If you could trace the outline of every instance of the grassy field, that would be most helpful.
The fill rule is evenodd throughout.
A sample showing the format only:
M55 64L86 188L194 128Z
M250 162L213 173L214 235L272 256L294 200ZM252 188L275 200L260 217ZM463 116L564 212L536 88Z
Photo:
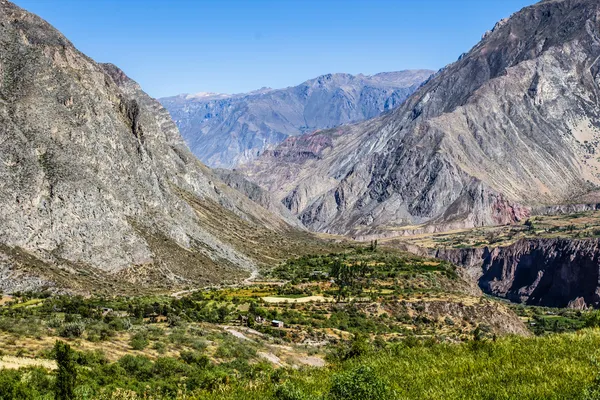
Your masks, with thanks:
M360 381L361 368L366 387L381 385L385 388L386 397L370 397L376 399L575 399L588 399L597 398L597 376L600 371L596 359L600 342L600 333L596 330L587 330L574 334L565 334L531 338L509 338L477 344L472 343L460 345L444 344L409 347L400 345L371 353L341 363L330 368L291 373L285 384L275 385L266 383L253 389L239 388L228 393L203 397L209 399L335 399L334 383L346 375L354 376L354 381ZM282 396L282 386L287 387L292 396ZM350 381L347 386L359 392Z
M596 330L584 330L580 332L531 338L509 337L493 341L485 340L459 344L424 342L406 342L380 347L373 345L347 347L334 352L327 367L294 369L274 368L266 363L253 365L243 373L238 372L227 375L202 361L201 357L185 354L180 358L162 358L151 360L127 356L115 363L107 363L98 357L82 356L77 359L78 383L75 391L78 399L186 399L307 400L370 399L374 400L417 399L596 399L600 391L599 380L598 349L600 345L600 332ZM48 389L52 387L53 376L43 369L31 367L17 371L0 370L0 399L39 399L52 398Z

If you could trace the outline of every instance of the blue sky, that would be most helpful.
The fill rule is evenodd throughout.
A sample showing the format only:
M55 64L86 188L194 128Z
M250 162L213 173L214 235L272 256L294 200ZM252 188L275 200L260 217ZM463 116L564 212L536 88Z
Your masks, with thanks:
M18 5L41 16L60 30L82 51L97 61L114 63L139 82L148 93L155 97L204 91L234 93L249 91L265 86L276 88L291 86L325 73L340 72L373 74L379 72L416 68L438 69L451 62L478 42L484 32L492 28L495 22L534 2L534 0L223 0L12 0Z

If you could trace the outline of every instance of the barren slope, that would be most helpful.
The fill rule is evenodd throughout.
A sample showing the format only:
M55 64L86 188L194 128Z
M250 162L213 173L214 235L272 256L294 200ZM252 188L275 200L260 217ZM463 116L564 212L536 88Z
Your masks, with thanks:
M508 223L529 215L531 207L582 201L596 201L599 178L597 153L600 134L598 79L600 48L598 12L600 3L589 0L559 0L542 2L526 8L498 24L468 53L435 75L400 107L390 114L359 124L290 139L246 168L248 177L276 194L310 229L355 235L392 236L421 223L429 226L416 229L432 230Z
M84 290L105 288L111 285L137 290L144 286L169 287L234 279L261 264L283 257L315 241L223 183L190 153L166 110L115 66L98 64L75 49L71 43L46 22L6 1L0 1L0 277L0 290L29 289L55 285Z
M368 119L397 107L434 72L426 70L410 70L377 74L372 76L343 74L327 74L305 82L297 86L277 90L263 89L250 93L234 95L220 95L203 93L195 95L182 95L159 99L170 112L194 154L209 166L228 168L254 159L265 150L278 144L290 136L296 136L304 133Z

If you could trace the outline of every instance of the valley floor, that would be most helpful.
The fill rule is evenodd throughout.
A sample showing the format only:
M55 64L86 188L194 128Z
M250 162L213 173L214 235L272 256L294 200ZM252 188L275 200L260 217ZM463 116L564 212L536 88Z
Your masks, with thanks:
M319 254L291 259L237 286L138 297L57 295L50 293L15 293L0 299L0 399L52 399L58 377L55 342L68 343L77 379L73 387L76 399L271 399L279 400L398 399L589 399L600 394L600 366L596 361L600 340L600 313L587 310L554 309L516 305L484 295L457 267L446 261L417 256L373 243L330 254Z

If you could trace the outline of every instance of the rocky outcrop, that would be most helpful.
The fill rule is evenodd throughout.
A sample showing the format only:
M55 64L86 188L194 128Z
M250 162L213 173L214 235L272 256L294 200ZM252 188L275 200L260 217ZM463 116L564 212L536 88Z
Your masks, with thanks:
M244 168L249 178L276 195L311 229L326 232L375 237L402 234L404 229L449 229L508 223L527 218L532 209L569 203L597 203L600 172L596 153L600 150L600 79L598 63L600 52L600 3L590 0L556 0L542 2L524 9L499 25L469 52L431 78L402 105L390 113L362 123L313 134L310 141L328 143L316 151L310 151L285 143Z
M289 225L301 230L306 229L296 217L280 202L275 199L276 198L256 184L246 179L244 175L235 170L219 169L214 169L213 172L227 185L248 197L249 199L263 207L274 214L280 216Z
M195 95L182 95L161 99L162 104L168 109L194 154L202 161L213 167L229 168L252 160L265 151L275 146L288 137L368 119L397 107L425 81L434 71L415 70L375 74L371 76L343 74L328 74L305 82L297 86L278 90L264 89L249 93L236 95L221 95L202 93Z
M238 277L274 256L271 250L266 256L258 243L283 243L293 228L276 216L223 183L189 151L166 110L114 65L99 65L78 51L65 37L41 19L4 0L0 4L0 273L3 279L0 289L55 285L85 290L104 289L113 293L119 288L165 287L215 282ZM253 249L239 238L241 230L253 232ZM29 283L11 286L12 276Z
M436 250L436 257L450 261L466 269L469 275L478 282L481 289L486 293L505 298L515 302L554 307L571 307L580 309L589 306L600 306L600 239L575 240L571 239L537 239L535 240L521 240L507 247Z

